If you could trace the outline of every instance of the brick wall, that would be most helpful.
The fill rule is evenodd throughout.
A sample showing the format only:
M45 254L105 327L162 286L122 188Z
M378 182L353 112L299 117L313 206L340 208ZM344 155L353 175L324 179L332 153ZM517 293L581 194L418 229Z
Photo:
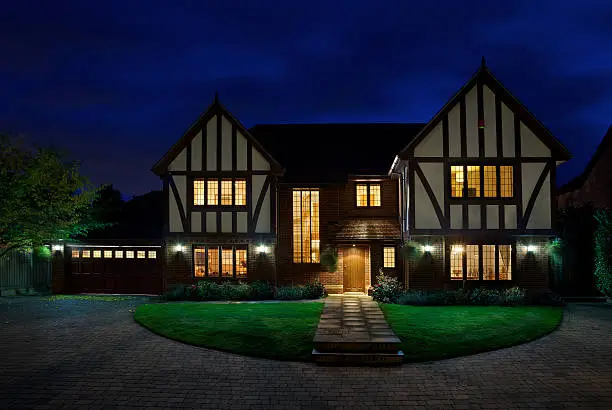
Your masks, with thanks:
M213 280L217 281L236 280L232 278L207 278L195 277L194 273L193 256L193 245L224 245L224 243L210 239L204 240L201 238L181 238L180 241L173 239L165 239L163 251L164 259L163 261L164 265L163 286L165 291L177 284L194 284L200 280ZM247 275L245 281L250 282L257 280L268 281L275 284L276 276L276 261L275 257L276 253L275 244L271 241L256 241L243 239L227 244L229 246L233 245L247 245L247 264L248 262ZM268 249L267 254L258 254L255 247L263 243ZM184 250L180 252L175 251L175 246L178 242L183 246Z
M372 208L364 208L356 206L356 184L364 182L358 181L350 180L340 188L340 214L345 217L389 217L398 218L398 180L394 180L386 178L381 181L373 182L381 185L381 206Z
M516 248L516 262L517 270L515 270L515 284L523 288L532 289L547 289L549 286L549 258L547 246L550 240L545 237L521 237L517 239ZM536 252L527 252L527 245L536 245Z
M443 236L421 236L411 238L413 242L421 246L430 245L434 249L429 253L425 253L420 249L417 257L407 261L408 267L408 280L407 287L414 289L442 289L446 280L445 269L445 241Z

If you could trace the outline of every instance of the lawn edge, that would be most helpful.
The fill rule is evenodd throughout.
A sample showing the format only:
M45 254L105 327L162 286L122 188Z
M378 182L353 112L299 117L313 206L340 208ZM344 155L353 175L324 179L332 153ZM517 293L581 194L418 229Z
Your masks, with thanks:
M314 363L312 359L313 358L300 360L301 359L277 358L273 358L265 356L260 356L238 353L226 349L206 346L201 345L177 339L164 335L141 322L136 317L136 311L142 306L149 305L153 305L153 303L139 305L136 309L135 309L132 316L134 321L143 328L165 339L202 349L206 349L231 354L237 356L281 362L310 363Z

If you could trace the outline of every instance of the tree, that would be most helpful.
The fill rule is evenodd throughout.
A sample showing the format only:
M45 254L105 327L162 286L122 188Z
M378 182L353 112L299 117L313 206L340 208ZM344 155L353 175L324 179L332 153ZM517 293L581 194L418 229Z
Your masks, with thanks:
M594 216L597 222L597 227L594 234L595 256L595 269L594 273L597 279L597 287L602 293L608 297L612 297L612 218L610 213L603 210L597 210Z
M90 230L101 226L92 211L92 204L98 194L99 189L93 187L85 177L79 174L79 163L66 161L63 154L52 148L28 147L16 140L0 134L0 222L0 258L12 250L22 248L35 248L53 242L69 239L76 235L85 234Z

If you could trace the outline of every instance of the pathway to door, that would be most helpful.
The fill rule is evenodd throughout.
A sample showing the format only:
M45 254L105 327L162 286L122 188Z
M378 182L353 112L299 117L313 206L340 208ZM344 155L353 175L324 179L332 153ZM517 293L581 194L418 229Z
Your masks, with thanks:
M325 364L401 364L404 354L399 350L400 340L387 323L381 310L371 297L355 292L349 292L341 295L331 295L326 298L325 304L314 339L313 359L318 363Z

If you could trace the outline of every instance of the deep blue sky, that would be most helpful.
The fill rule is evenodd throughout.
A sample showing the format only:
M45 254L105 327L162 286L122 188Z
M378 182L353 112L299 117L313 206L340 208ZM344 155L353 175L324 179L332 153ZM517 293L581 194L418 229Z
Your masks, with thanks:
M161 185L149 169L210 103L217 89L223 102L246 125L281 122L426 122L477 69L484 54L491 70L569 149L575 158L558 169L561 184L581 171L612 121L612 5L611 0L570 2L553 0L388 2L384 1L191 1L15 1L4 2L0 16L0 131L25 134L35 141L54 144L69 149L73 157L83 160L82 170L97 183L112 183L126 195L142 194Z

